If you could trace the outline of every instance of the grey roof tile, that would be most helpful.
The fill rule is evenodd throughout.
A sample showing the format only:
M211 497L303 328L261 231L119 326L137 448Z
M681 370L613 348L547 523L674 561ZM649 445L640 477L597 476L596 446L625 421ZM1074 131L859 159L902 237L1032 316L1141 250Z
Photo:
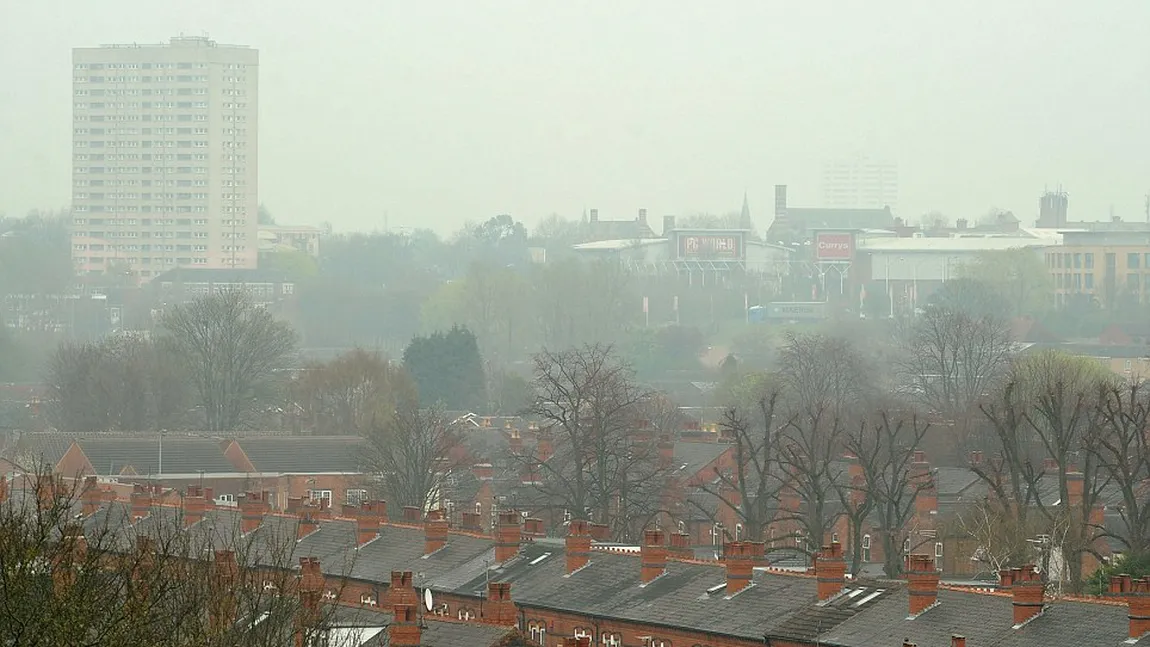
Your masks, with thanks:
M358 472L363 468L362 454L365 442L362 438L353 436L286 436L282 437L265 437L241 438L236 441L258 472L273 473L303 473Z

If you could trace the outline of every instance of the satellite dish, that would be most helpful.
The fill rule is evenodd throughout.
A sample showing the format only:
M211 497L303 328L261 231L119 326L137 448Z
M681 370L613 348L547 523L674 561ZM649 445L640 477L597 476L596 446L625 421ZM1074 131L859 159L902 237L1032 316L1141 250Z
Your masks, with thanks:
M425 589L423 596L424 605L427 611L430 612L433 610L433 595L430 589Z

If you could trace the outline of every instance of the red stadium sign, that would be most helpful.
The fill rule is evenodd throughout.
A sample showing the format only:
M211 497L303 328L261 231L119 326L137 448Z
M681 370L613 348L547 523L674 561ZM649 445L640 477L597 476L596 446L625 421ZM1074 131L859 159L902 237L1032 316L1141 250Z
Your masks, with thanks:
M731 234L727 233L717 234L705 234L685 233L678 236L678 254L681 259L714 259L731 260L743 258L743 234Z
M822 261L848 261L853 258L854 240L853 235L849 233L818 233L815 237L815 259Z

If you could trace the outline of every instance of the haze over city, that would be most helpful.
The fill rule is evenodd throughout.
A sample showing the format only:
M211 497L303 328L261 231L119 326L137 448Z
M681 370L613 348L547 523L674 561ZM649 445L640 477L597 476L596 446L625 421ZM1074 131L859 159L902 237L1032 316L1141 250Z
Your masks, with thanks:
M712 4L524 1L409 3L354 1L339 4L250 2L155 3L111 0L11 2L0 8L0 133L0 210L14 217L33 209L58 209L69 204L71 48L121 42L163 42L181 33L260 49L260 198L284 223L331 223L339 230L383 228L385 212L391 227L430 227L443 234L502 212L532 224L551 212L577 218L584 209L599 208L606 217L631 217L639 207L658 214L736 211L746 190L760 228L768 225L772 185L786 182L797 204L818 204L823 161L864 153L899 165L899 215L911 220L930 210L973 218L999 206L1030 222L1043 187L1064 186L1077 220L1141 219L1149 181L1150 42L1145 37L1150 5L1140 0L1106 2L976 2L944 6L910 1L773 3L745 0Z

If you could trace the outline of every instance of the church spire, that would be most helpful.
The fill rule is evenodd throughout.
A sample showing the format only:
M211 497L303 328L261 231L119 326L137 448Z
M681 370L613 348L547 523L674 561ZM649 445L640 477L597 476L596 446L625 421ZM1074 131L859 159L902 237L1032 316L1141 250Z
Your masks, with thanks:
M744 199L742 205L740 216L740 227L744 229L753 229L753 225L750 212L749 204L746 191L744 191Z

